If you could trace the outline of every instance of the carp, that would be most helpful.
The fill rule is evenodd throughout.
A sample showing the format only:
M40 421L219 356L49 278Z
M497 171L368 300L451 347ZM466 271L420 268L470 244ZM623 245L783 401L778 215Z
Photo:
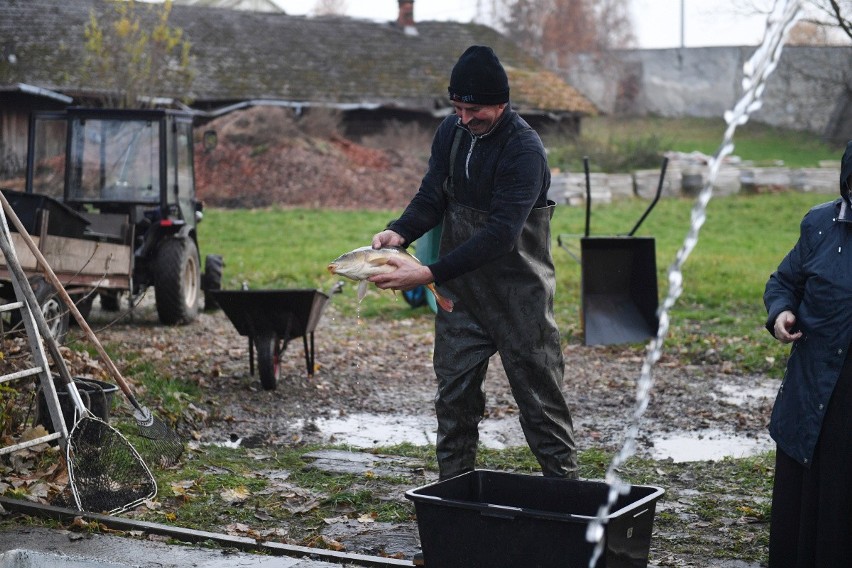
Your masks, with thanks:
M401 247L384 247L380 249L375 249L370 246L364 246L343 254L330 263L327 268L330 273L348 278L359 282L358 293L358 300L362 300L366 292L369 276L395 271L396 267L388 264L388 260L395 255L403 255L418 263L421 262ZM434 296L437 304L446 311L452 312L454 305L453 301L441 295L432 281L425 286Z

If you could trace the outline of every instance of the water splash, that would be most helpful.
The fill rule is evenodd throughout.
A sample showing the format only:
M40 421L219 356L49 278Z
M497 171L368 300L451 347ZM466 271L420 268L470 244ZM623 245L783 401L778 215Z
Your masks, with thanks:
M722 162L734 149L733 137L737 127L747 122L750 115L762 106L761 99L767 79L777 66L786 36L798 17L801 6L800 0L778 0L768 18L763 40L753 55L744 65L743 94L732 110L725 112L724 116L727 126L721 144L710 161L708 179L697 197L691 213L691 224L683 243L668 271L669 290L659 312L659 324L656 337L649 343L637 385L636 401L630 423L625 434L625 439L620 450L614 457L607 471L605 479L610 486L607 503L601 506L595 518L588 526L586 537L588 542L595 542L596 546L590 559L589 568L595 567L603 551L603 524L619 495L627 495L631 485L620 478L617 471L634 452L641 422L649 402L650 392L653 385L652 369L661 356L664 341L669 329L669 311L681 295L683 288L683 265L697 244L700 230L706 219L706 208L712 196L713 186Z

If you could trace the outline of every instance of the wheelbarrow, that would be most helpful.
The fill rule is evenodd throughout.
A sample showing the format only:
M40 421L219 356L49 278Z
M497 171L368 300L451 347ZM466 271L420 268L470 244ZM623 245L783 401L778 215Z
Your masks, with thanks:
M314 372L315 358L314 333L330 295L339 292L343 284L339 282L329 294L315 289L249 290L213 290L209 291L240 335L248 337L250 375L254 375L255 349L257 354L257 364L260 383L265 390L275 390L280 373L279 361L290 340L302 337L307 373L311 377Z
M584 158L586 178L586 202L585 233L580 240L580 258L562 240L573 235L558 235L557 243L581 264L581 286L582 294L581 315L585 345L608 345L643 341L656 335L659 324L658 313L658 289L654 238L633 236L659 200L662 190L668 159L664 158L655 197L629 233L610 237L590 237L591 192L588 159Z

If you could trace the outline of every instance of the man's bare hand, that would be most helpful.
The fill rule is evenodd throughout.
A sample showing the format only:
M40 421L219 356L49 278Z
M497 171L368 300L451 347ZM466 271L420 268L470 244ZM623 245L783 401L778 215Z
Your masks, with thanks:
M399 255L399 257L394 256L388 260L388 264L397 268L394 271L373 276L368 280L375 283L377 287L382 289L409 290L432 282L434 278L429 268L421 264L415 259L407 256Z
M403 246L405 242L404 238L394 231L388 229L374 235L371 243L372 249L379 249L390 246Z

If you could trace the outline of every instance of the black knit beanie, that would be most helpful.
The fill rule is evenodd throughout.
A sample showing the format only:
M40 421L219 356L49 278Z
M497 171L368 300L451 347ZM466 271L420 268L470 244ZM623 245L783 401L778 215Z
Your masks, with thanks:
M491 48L484 46L470 46L461 56L453 68L448 90L450 99L454 101L476 104L491 105L509 102L509 85L507 76L503 67Z

